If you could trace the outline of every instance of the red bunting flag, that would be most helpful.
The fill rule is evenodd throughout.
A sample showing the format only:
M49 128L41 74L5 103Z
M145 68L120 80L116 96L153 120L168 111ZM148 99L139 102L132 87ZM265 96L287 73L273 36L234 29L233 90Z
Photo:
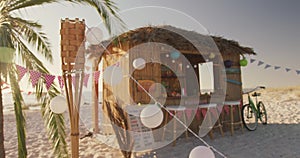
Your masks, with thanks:
M61 89L63 89L64 85L64 80L62 76L58 76L58 81Z
M94 76L95 83L98 84L100 76L100 71L95 71L93 76Z
M85 74L83 81L84 86L87 87L88 82L90 74Z
M37 83L40 77L41 77L41 73L33 70L28 71L30 72L30 75L33 88Z
M27 69L19 65L16 65L16 67L18 71L18 80L20 81L23 77L28 71Z
M186 109L186 115L188 120L189 120L192 114L193 110L191 109Z
M46 87L48 91L49 89L53 83L55 78L55 76L48 74L44 74L44 76L46 83Z

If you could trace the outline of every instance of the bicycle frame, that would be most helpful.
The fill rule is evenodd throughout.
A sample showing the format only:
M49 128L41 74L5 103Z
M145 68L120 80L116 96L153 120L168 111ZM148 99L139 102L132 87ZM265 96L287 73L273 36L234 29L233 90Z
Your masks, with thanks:
M250 95L250 93L248 93L248 102L250 106L255 112L257 114L257 118L260 118L261 117L260 114L259 108L257 108L258 101L257 100L257 95L256 98L256 103L254 103Z

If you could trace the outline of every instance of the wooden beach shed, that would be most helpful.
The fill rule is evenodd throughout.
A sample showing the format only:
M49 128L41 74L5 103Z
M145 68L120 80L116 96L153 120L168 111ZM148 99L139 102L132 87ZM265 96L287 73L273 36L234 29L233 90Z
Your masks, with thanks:
M216 93L226 92L226 100L240 100L242 97L242 91L241 68L240 61L246 55L256 55L252 48L240 46L238 42L220 37L199 34L197 32L185 30L171 26L152 26L140 28L126 32L111 40L102 42L101 46L93 46L98 48L91 49L94 54L102 57L104 70L110 66L115 65L122 68L123 77L119 84L112 86L104 82L103 89L103 100L115 102L116 97L126 104L138 104L136 103L146 104L154 100L138 86L141 85L148 91L152 83L160 83L165 87L166 95L160 97L166 97L165 104L184 104L181 101L184 97L200 95L198 90L201 86L201 84L194 85L195 80L199 82L199 64L209 62L213 62L214 88ZM139 70L134 67L139 58L145 60L146 64L144 68Z

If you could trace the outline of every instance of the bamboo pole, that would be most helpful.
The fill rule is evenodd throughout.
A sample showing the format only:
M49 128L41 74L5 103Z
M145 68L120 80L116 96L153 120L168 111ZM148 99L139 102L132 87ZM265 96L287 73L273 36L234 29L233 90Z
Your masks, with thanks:
M61 21L61 56L63 75L64 82L65 84L66 96L68 104L70 121L71 129L71 154L72 158L79 158L79 117L80 103L82 91L84 74L84 48L84 44L82 45L84 37L85 30L85 26L84 21L80 21L77 17L75 20L71 20L67 19ZM73 79L72 74L75 74L74 82ZM75 82L74 87L74 92L72 83Z
M92 87L93 89L92 90L93 106L93 131L96 133L100 132L99 131L99 118L98 111L99 113L98 101L99 103L98 96L99 98L98 89L98 82L96 82L94 76L92 79L93 86ZM99 71L98 70L98 62L99 61L95 60L93 62L92 68L93 72Z

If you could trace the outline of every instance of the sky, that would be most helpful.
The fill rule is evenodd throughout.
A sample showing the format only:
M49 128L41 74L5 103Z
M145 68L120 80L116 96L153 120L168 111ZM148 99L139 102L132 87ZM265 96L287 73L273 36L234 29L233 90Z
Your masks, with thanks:
M295 70L300 70L300 29L300 1L296 0L283 1L281 0L254 0L250 1L230 0L225 1L219 0L211 0L207 1L201 0L191 0L187 1L179 0L123 0L121 1L115 1L120 10L120 15L126 24L128 29L134 29L140 27L151 25L162 25L166 24L176 26L184 29L207 33L238 41L243 46L252 47L257 54L256 56L246 56L248 60L251 58L257 60L253 63L248 65L242 69L242 74L243 84L245 88L254 87L257 85L264 85L268 87L276 87L295 86L300 85L300 73L298 76ZM73 19L77 17L85 20L87 27L93 27L104 26L95 9L88 6L66 3L61 3L29 8L21 16L39 22L44 26L43 30L48 36L52 46L54 60L53 64L45 62L47 66L54 75L60 75L60 37L59 32L61 19L68 18ZM262 61L266 63L258 67L258 61ZM271 64L269 69L265 69L265 64ZM280 69L275 70L273 66L280 66ZM286 72L285 68L290 68L292 71ZM103 37L104 40L109 37Z

